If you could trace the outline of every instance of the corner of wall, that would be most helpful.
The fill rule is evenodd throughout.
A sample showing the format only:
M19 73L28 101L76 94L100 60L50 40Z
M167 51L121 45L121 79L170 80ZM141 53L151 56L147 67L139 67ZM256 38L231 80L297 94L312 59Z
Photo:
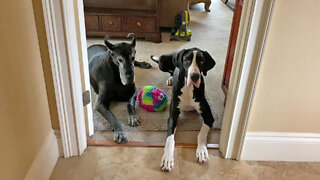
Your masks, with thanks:
M57 139L55 135L53 130L51 129L44 142L37 154L32 164L25 177L25 180L45 179L49 179L57 161L59 157L59 151Z

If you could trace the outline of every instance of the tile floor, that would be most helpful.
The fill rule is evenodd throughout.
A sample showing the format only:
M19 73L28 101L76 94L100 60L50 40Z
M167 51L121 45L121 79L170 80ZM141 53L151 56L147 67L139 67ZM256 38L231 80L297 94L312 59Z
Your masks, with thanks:
M151 179L155 180L162 179L212 179L217 180L221 179L225 180L234 179L253 180L257 179L288 180L316 180L320 179L320 163L296 162L264 162L227 160L222 158L217 150L209 150L210 157L210 161L203 165L197 163L195 157L195 149L191 148L176 148L175 153L175 166L173 171L169 173L162 172L159 167L163 151L163 148L122 147L88 147L85 153L80 157L75 157L67 159L60 158L57 163L50 180L109 180L124 179L128 180L133 179Z

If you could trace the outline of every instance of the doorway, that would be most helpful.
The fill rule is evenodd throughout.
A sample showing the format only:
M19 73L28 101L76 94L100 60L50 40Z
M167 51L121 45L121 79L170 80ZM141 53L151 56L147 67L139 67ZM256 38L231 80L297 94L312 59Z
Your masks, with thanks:
M86 57L86 48L84 28L84 19L82 14L76 9L83 9L83 5L82 1L61 1L61 4L48 0L44 0L44 11L47 36L54 82L60 126L62 145L65 157L81 155L86 148L87 144L85 135L92 133L90 122L84 118L90 119L89 113L85 114L81 109L82 103L78 100L82 99L80 90L86 90L86 81L79 82L82 74L79 70L79 66ZM225 158L239 158L241 151L241 144L243 141L247 118L247 113L250 109L252 92L255 86L255 78L257 75L260 58L263 48L265 36L270 18L273 1L244 1L244 8L239 30L239 39L236 46L234 62L234 69L230 79L230 86L226 104L220 140L220 150ZM64 62L69 63L65 67ZM69 103L71 106L64 106Z
M162 43L157 43L151 42L144 39L138 39L136 47L136 61L146 61L154 67L147 69L135 68L136 75L135 80L138 91L147 85L157 86L168 94L169 100L168 107L162 112L148 112L137 105L136 111L140 121L140 125L136 127L129 126L127 122L128 115L126 111L127 106L127 102L113 102L111 106L111 110L121 123L129 141L139 143L143 142L149 144L163 144L166 138L167 120L169 116L169 110L171 95L171 86L166 86L166 81L169 75L159 70L158 65L150 60L150 55L154 55L158 56L178 50L196 47L208 52L216 62L216 66L210 70L205 78L206 95L215 117L215 121L208 137L208 144L219 144L224 108L225 95L221 88L221 84L228 47L229 38L233 15L233 11L229 8L220 0L212 0L210 8L211 12L206 12L202 3L190 6L189 11L191 21L188 27L192 32L191 41L170 41L170 32L166 29L161 29ZM197 144L197 136L202 124L202 118L197 112L181 112L177 126L176 143ZM113 133L109 124L96 110L93 110L93 116L94 134L88 137L88 141L89 145L113 143ZM99 37L87 36L87 47L96 44L104 44L103 37ZM123 38L111 37L110 42L115 43L123 41L129 42L129 39ZM94 105L97 99L97 95L91 89L92 104ZM89 18L87 17L85 11L85 18Z

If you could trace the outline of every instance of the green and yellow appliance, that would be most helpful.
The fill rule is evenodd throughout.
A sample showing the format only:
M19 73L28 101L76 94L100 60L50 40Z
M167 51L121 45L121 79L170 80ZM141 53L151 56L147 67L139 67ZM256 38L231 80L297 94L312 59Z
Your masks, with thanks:
M190 41L191 39L192 33L190 29L188 29L188 27L190 20L189 12L187 11L182 11L182 12L178 14L175 18L175 28L174 28L172 33L171 34L171 39L169 40L184 41Z

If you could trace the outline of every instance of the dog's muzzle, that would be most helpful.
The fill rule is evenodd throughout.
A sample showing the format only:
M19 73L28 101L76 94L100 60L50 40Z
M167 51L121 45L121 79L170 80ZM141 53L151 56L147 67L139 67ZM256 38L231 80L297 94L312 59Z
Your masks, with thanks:
M200 76L201 78L200 73L200 71L198 66L196 62L196 57L197 51L193 51L193 56L194 54L193 58L192 63L189 68L188 71L187 85L190 86L194 85L198 88L200 87L201 81Z
M200 86L201 81L200 78L200 74L195 72L193 74L192 72L189 76L187 84L189 86L195 85L198 89Z
M134 68L133 65L131 70L131 67L127 67L122 65L122 66L119 67L120 77L121 81L123 85L133 84L134 82L134 78L135 74L133 68Z
M129 76L131 77L125 76L121 76L121 81L123 85L133 84L134 82L134 76Z
M197 73L192 73L190 76L191 80L195 83L199 80L200 75Z

